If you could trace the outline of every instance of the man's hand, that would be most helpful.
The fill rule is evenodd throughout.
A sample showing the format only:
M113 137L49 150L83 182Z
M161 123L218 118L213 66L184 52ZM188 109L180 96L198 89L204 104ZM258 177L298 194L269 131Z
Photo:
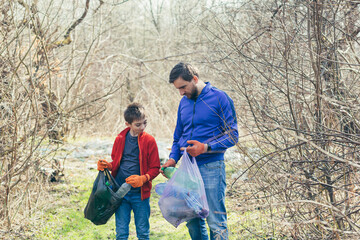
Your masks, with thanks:
M161 170L167 167L175 167L176 165L176 161L174 159L170 159L160 167L159 171L165 178L166 176L164 174L163 170Z
M108 168L111 172L112 168L112 167L111 163L107 162L106 160L100 159L99 161L98 159L97 166L98 171L104 171L105 168Z
M201 143L198 141L194 140L190 140L186 142L189 144L192 144L192 146L188 146L186 149L187 153L189 153L192 157L196 157L201 154L206 152L207 150L207 144Z
M143 186L144 183L150 180L150 175L148 174L144 174L146 175L140 175L142 176L136 175L132 175L127 178L126 179L126 183L130 184L133 188L137 188Z

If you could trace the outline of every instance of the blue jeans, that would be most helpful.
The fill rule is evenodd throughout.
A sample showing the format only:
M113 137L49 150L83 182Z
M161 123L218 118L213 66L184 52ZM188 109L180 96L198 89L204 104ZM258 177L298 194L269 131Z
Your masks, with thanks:
M136 229L137 238L147 240L149 239L150 229L149 219L150 215L150 207L149 198L142 201L141 198L141 193L134 193L130 191L123 199L122 203L118 209L115 213L116 227L116 240L123 239L128 239L129 233L129 225L131 218L131 210L133 210Z
M200 172L203 179L208 203L209 207L209 215L206 219L210 230L210 240L217 240L228 239L227 221L227 217L225 205L225 195L226 183L225 166L224 161L218 161L200 165L199 168ZM205 220L200 218L196 218L189 221L186 225L188 228L190 236L194 240L208 240L208 235L206 227Z

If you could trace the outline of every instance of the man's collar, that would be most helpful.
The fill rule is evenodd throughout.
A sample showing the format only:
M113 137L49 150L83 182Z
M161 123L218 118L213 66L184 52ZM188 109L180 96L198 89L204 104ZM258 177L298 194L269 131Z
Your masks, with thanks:
M204 95L208 92L209 92L209 91L211 87L211 86L210 82L205 82L206 85L205 86L202 90L198 97L200 97Z

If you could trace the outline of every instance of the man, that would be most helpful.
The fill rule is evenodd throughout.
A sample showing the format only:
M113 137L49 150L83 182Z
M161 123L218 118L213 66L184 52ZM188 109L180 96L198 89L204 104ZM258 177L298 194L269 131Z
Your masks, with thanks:
M178 112L177 121L172 148L169 159L162 167L175 166L182 154L182 150L186 147L188 152L191 156L195 157L201 174L203 179L209 208L209 215L206 219L210 229L210 239L228 239L227 220L225 205L225 194L226 182L224 158L224 154L227 148L234 146L238 140L237 120L233 102L226 93L214 87L210 83L201 81L195 68L189 64L180 62L171 70L169 80L179 91L183 97L180 102ZM204 219L196 218L189 221L187 224L191 238L195 240L202 239L208 239L208 235Z

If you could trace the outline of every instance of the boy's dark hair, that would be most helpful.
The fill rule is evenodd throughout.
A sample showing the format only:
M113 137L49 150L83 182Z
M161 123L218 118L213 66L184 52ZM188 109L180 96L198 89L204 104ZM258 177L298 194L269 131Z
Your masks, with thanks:
M173 83L174 81L180 77L186 81L190 82L193 78L195 76L199 77L198 73L196 68L189 64L189 63L180 62L174 66L170 73L169 79L169 83Z
M124 115L125 121L129 123L130 125L133 121L137 120L141 120L145 118L145 110L143 106L141 104L137 103L131 103L131 104L127 106L126 110L124 111Z

